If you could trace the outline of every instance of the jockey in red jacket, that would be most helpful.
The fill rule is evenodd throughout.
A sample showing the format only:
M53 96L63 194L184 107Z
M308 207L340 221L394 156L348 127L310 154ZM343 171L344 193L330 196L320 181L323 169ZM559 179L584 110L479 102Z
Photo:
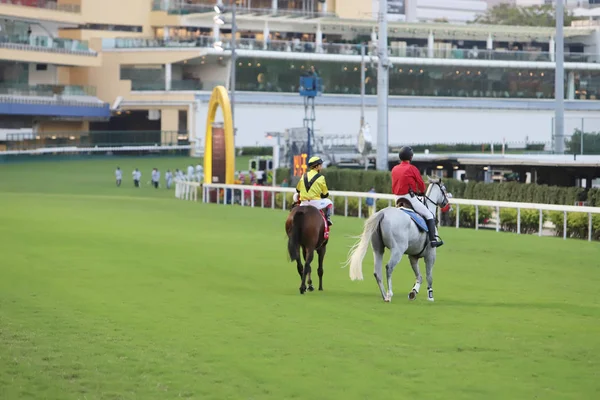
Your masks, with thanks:
M402 147L399 154L401 162L392 169L392 192L397 196L396 201L401 198L408 200L416 212L425 218L429 232L429 238L432 247L438 247L444 244L442 240L437 241L435 217L433 214L415 195L424 195L426 190L423 180L419 171L411 162L414 154L411 147Z

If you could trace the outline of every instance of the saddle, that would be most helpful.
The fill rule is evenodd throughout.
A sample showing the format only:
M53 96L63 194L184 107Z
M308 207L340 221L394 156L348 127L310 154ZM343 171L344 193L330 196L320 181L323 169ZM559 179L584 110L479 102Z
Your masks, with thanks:
M404 198L399 198L396 203L396 207L400 209L410 216L413 221L422 232L428 232L429 230L426 223L424 218L419 214L415 211L412 205L408 200Z

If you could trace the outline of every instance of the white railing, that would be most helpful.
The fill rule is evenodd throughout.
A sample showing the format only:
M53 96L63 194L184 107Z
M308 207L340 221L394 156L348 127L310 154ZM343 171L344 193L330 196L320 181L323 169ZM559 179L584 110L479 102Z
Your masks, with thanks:
M198 191L201 184L198 182L182 180L175 180L175 194L176 198L183 200L197 201L198 197Z
M73 154L78 153L82 154L87 153L116 152L143 151L183 150L188 150L193 147L190 145L151 145L149 146L124 146L102 147L97 146L91 147L66 146L64 147L46 147L34 149L20 150L10 150L0 151L0 155L33 155L62 153Z
M451 203L456 210L455 228L460 228L460 206L475 206L475 216L474 221L476 230L483 226L479 222L479 207L491 207L496 212L495 230L500 232L500 208L517 209L517 234L521 234L521 209L539 210L538 236L542 236L544 226L543 211L556 211L563 212L563 239L567 239L567 212L588 213L588 240L592 241L592 215L600 213L600 207L590 207L544 204L464 199L452 198ZM255 200L255 193L260 193L260 208L269 207L274 209L276 204L274 195L270 195L270 199L265 200L265 193L294 193L296 189L286 187L215 184L207 184L201 185L197 182L182 181L178 183L188 188L197 194L198 188L202 186L202 202L207 203L211 202L212 197L217 204L232 204L237 203L236 196L242 206L259 207ZM391 194L383 194L363 192L330 191L330 197L332 201L338 197L344 197L344 211L342 215L349 216L348 209L348 198L355 198L362 199L371 198L378 200L387 200L390 207L395 201L395 196ZM283 195L281 207L284 211L289 208L286 197ZM362 207L358 206L358 217L362 218ZM182 194L176 194L177 198L181 198ZM225 194L221 200L221 191Z

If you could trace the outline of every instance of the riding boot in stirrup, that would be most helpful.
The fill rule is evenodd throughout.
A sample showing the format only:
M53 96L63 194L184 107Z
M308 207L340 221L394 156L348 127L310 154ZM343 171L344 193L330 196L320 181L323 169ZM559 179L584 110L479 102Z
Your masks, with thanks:
M431 220L426 220L427 225L429 232L428 231L431 246L434 247L439 247L443 245L443 241L441 240L438 241L436 235L436 228L435 219L429 219Z
M325 210L325 215L328 225L329 226L333 225L332 221L331 220L331 213L332 207L326 207Z

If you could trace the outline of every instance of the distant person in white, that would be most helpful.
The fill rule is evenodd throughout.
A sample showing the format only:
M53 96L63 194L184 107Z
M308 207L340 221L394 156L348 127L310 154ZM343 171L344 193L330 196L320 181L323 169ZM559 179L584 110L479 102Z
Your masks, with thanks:
M187 169L187 179L191 181L195 180L194 179L194 167L191 165L189 165Z
M197 164L196 169L196 177L198 181L198 182L202 182L203 178L203 167L199 164Z
M160 173L157 168L153 168L152 173L152 183L155 188L158 189L160 177Z
M139 171L137 167L133 172L132 174L134 182L134 186L136 187L140 187L139 183L142 175L140 171Z
M115 172L116 181L116 185L119 187L121 185L122 179L122 172L119 167L118 166Z
M173 176L170 170L167 170L166 175L165 173L166 187L168 189L170 189L172 182Z

